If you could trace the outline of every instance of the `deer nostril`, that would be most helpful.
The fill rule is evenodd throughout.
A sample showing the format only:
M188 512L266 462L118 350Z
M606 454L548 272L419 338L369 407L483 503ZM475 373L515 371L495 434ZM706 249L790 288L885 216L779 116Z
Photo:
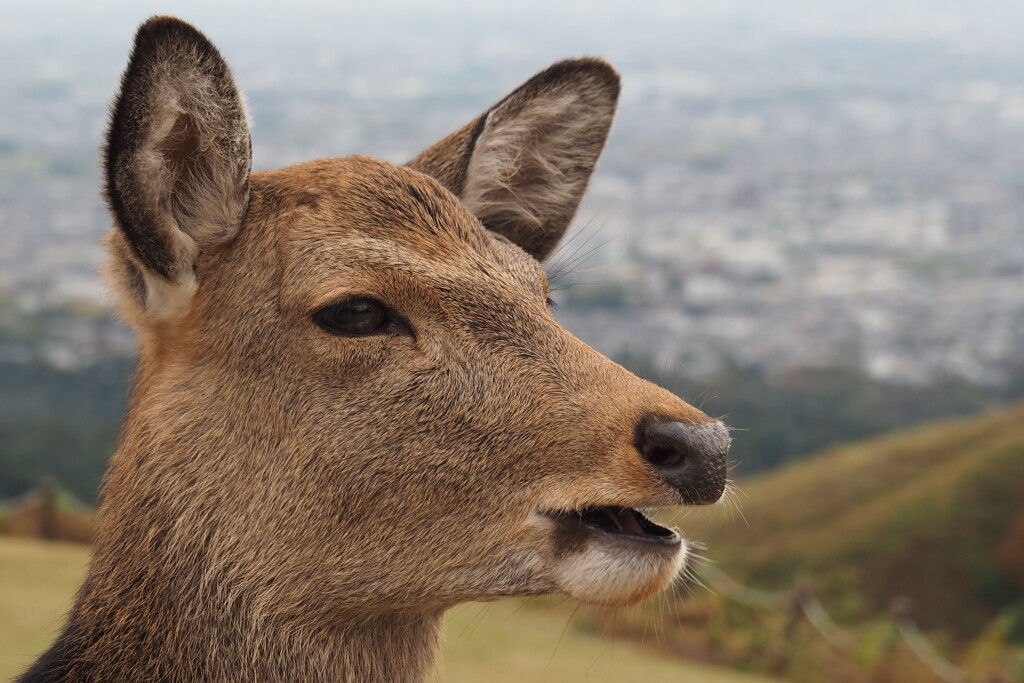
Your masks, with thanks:
M641 450L643 457L658 469L677 468L685 464L691 445L687 425L681 422L648 420L643 429Z
M695 504L715 502L721 495L725 487L726 457L729 446L729 433L720 423L695 424L679 422L648 415L639 425L637 446L642 456L654 467L665 482L678 491L685 502Z
M645 450L643 454L645 458L655 466L660 468L669 467L676 467L681 463L685 456L678 449L655 446Z

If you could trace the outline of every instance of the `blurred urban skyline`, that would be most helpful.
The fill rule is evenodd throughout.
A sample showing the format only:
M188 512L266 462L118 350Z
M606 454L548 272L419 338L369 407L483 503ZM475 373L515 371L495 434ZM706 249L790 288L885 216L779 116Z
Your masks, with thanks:
M619 119L560 265L583 270L564 279L576 285L559 292L562 322L605 353L645 355L683 375L703 376L731 363L769 368L846 365L888 382L926 384L950 376L993 385L1024 364L1024 34L1024 4L1007 2L735 1L696 6L679 3L474 3L449 1L434 3L179 3L170 8L131 3L44 2L9 11L0 30L0 229L8 246L0 255L0 358L17 361L40 357L58 366L73 366L131 351L130 336L111 320L97 271L104 258L99 239L110 224L100 198L97 154L106 114L137 25L151 13L173 13L194 23L222 49L250 102L256 169L272 168L319 157L364 153L400 162L467 121L539 69L560 58L584 54L604 56L622 70L624 87Z

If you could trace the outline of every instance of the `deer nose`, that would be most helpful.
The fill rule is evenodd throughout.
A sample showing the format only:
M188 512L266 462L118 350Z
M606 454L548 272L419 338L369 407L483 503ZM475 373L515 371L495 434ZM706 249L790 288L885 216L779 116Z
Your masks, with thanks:
M643 457L654 467L665 482L679 493L685 504L708 504L716 502L724 492L727 476L726 458L730 443L730 438L727 428L718 421L698 424L675 421L658 416L648 415L641 423L638 430L638 448Z

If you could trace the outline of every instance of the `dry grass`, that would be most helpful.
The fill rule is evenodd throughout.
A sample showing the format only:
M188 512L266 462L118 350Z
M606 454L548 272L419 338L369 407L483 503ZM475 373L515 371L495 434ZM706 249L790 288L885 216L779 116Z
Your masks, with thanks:
M523 605L519 600L508 600L487 605L466 605L454 610L448 622L446 653L435 680L451 683L467 683L485 681L489 683L556 682L636 682L651 683L689 681L704 683L772 683L772 679L667 657L653 648L641 648L631 642L585 633L574 627L572 608L565 606L552 607L550 602Z
M47 543L27 539L0 537L0 680L9 680L27 666L49 643L62 626L65 615L72 605L74 594L84 577L88 558L85 546L60 543Z

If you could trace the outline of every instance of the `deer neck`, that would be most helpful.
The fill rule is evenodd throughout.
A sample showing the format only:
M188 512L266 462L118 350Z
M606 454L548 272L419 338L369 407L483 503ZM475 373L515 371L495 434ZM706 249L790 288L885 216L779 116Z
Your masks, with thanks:
M105 592L110 583L118 581L116 574L98 578L96 562L64 633L23 681L127 680L204 681L260 680L266 682L308 680L343 682L369 681L420 682L430 676L441 640L443 612L361 615L317 627L276 618L256 619L255 610L238 599L224 599L225 590L182 591L169 586L166 592L149 587L131 594L138 585L125 584L121 596ZM104 593L95 590L96 583L105 584ZM138 581L138 577L123 577L129 581Z
M251 577L236 581L208 542L209 527L190 526L187 533L175 533L182 517L164 504L154 504L151 490L131 488L126 482L136 477L135 463L158 460L154 453L134 444L133 430L129 427L110 474L117 495L107 496L99 512L89 573L63 634L22 681L140 680L185 681L391 681L412 683L426 680L432 670L443 632L443 608L381 613L367 608L349 612L333 612L315 593L273 601L273 585L259 585Z
M209 542L217 521L215 505L185 511L151 485L137 484L153 479L152 470L159 463L172 461L170 443L154 447L157 431L136 418L151 407L141 398L130 412L119 451L114 455L97 524L89 573L64 633L36 667L49 674L29 681L128 680L204 681L363 681L414 682L426 680L432 671L443 631L443 608L434 607L398 612L378 612L366 607L334 612L314 591L295 595L231 567L253 561L250 548L234 549L243 556L224 558L229 553ZM212 441L201 431L180 438L209 458L233 449L231 444ZM276 443L249 443L246 451L272 451Z

